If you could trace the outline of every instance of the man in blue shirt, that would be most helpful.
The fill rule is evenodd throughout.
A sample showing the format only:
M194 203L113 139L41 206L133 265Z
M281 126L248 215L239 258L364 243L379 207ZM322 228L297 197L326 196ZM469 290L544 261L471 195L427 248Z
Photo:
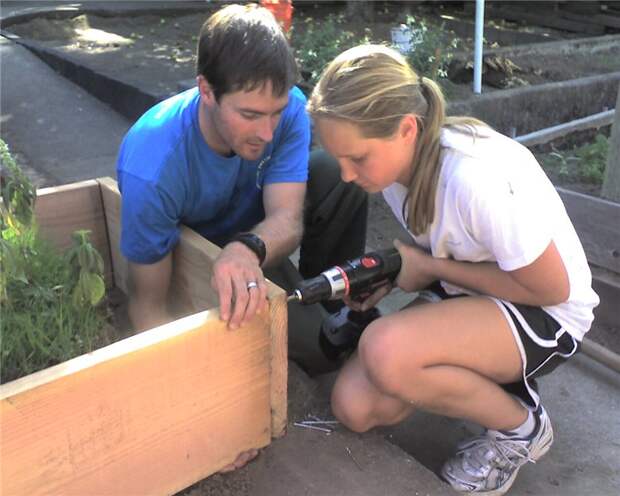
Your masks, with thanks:
M290 254L300 243L310 134L303 93L293 86L297 77L295 60L277 24L266 10L253 7L229 6L213 15L203 26L199 43L197 87L175 96L153 107L131 128L121 147L118 164L119 184L123 197L121 250L130 261L133 289L130 301L130 316L136 328L149 328L170 320L165 303L172 265L171 251L178 241L181 223L188 226L224 248L215 264L213 283L219 294L222 318L233 328L240 326L265 304L266 288L261 267ZM251 232L255 235L229 242L235 234Z
M294 56L277 22L267 10L256 6L228 5L211 16L203 25L198 45L197 87L169 98L146 112L129 131L120 148L117 171L122 200L121 251L130 263L129 315L136 330L151 328L172 320L166 305L172 270L172 251L178 241L181 225L186 225L223 248L214 265L211 283L218 293L221 317L234 330L267 305L264 266L281 266L301 242L300 271L303 277L312 277L329 266L360 254L364 250L367 197L358 187L340 182L337 162L318 153L311 162L307 196L310 126L305 110L306 97L294 86L298 73ZM308 343L308 335L297 331L297 353L302 355ZM229 469L239 468L256 453L243 453ZM291 316L290 322L309 321Z

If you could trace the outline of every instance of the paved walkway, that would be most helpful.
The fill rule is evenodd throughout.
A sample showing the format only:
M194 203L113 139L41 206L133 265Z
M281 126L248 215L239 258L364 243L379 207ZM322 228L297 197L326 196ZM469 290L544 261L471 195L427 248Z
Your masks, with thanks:
M131 123L79 87L56 73L25 48L0 36L0 103L1 115L0 126L2 137L24 165L36 172L39 184L56 185L95 177L114 176L117 151L123 136Z

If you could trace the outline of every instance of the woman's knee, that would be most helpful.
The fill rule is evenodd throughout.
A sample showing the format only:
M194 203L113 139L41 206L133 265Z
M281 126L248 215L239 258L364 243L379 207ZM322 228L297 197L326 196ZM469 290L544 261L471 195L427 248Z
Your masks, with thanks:
M369 379L378 390L391 396L400 397L402 393L402 385L406 375L406 381L410 384L416 380L416 370L421 369L421 357L418 357L414 346L409 346L409 342L404 342L402 331L388 320L380 319L368 325L361 338L358 347L359 357ZM407 331L413 342L414 328ZM407 349L403 349L405 345Z
M364 395L350 383L346 380L342 380L342 375L336 382L332 391L331 398L331 408L334 415L344 426L353 431L361 433L367 431L374 426L372 422L372 404L364 399Z

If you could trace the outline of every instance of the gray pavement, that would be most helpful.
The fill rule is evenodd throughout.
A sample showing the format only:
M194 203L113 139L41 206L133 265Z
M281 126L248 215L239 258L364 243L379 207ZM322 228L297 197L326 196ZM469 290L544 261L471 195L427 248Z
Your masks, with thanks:
M115 164L117 152L123 136L131 123L79 87L56 73L25 48L0 36L0 84L1 90L0 109L1 113L0 130L3 138L25 166L34 171L45 185L57 185L95 177L115 176Z
M229 476L215 476L193 488L190 496L209 494L298 495L304 494L349 495L357 496L415 494L452 494L433 474L458 441L475 430L475 426L436 416L419 413L398 426L360 436L342 429L330 436L289 427L289 435L268 447L257 461ZM117 150L123 135L131 123L75 85L57 74L24 48L0 37L0 135L43 183L50 185L103 176L113 176ZM510 494L515 496L536 495L579 495L608 496L620 494L620 375L583 356L579 356L540 382L542 396L555 428L556 442L550 453L538 463L523 468ZM292 365L289 386L291 422L311 411L327 413L327 400L334 373L311 378ZM382 304L385 311L399 308L408 298L397 292ZM30 2L3 2L3 16L7 16L6 3L17 12ZM357 456L355 464L347 449Z

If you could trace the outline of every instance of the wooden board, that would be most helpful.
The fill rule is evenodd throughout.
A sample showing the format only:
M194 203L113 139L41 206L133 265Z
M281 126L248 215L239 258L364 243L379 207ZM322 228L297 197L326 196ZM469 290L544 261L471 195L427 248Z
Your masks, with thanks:
M600 303L594 310L595 320L595 324L604 326L620 328L620 315L618 311L618 304L620 301L620 274L609 271L595 266L591 266L592 276L592 286L594 290L600 298Z
M218 305L217 295L211 287L210 280L213 262L217 257L220 251L218 247L187 227L182 227L181 239L174 251L173 273L170 292L171 298L175 300L175 308L179 308L182 304L187 314L212 308ZM114 269L114 280L117 287L128 293L129 283L129 275L128 262L120 252L121 214L121 198L116 181L110 178L102 178L97 180L100 184Z
M620 204L595 197L556 187L582 243L589 262L608 270L620 274Z
M42 235L61 251L65 251L73 244L72 233L77 230L85 229L91 231L90 239L94 247L99 251L104 261L106 281L108 285L112 285L112 264L100 188L97 180L89 180L61 186L39 189L35 205L35 216Z
M173 273L170 293L177 303L174 307L179 308L178 302L182 302L186 313L201 311L218 305L217 296L210 284L213 262L221 251L218 247L187 227L183 227L180 241L174 251ZM270 321L271 353L271 363L270 367L271 381L272 435L278 437L284 434L287 421L287 368L288 364L287 347L287 316L286 293L276 285L269 281ZM120 219L121 199L116 182L110 178L98 179L101 189L114 268L114 279L117 286L127 292L128 284L128 268L127 261L120 253Z
M61 364L0 386L0 494L61 494L66 495L173 494L230 464L241 451L266 446L271 438L283 435L287 420L287 326L286 293L269 282L270 309L236 331L230 331L219 319L217 309L210 309L145 332ZM127 264L119 250L121 200L115 180L105 178L42 191L40 206L44 233L60 247L67 247L71 232L77 228L91 228L98 233L95 243L111 262L110 280L127 291ZM212 264L220 249L185 227L175 257L177 265L172 289L197 308L217 302L209 283Z
M207 476L233 461L239 451L266 446L271 438L270 420L269 365L271 349L268 318L257 317L248 325L231 333L213 312L203 312L146 332L0 387L0 406L2 455L0 493L6 495L60 494L82 496L87 495L172 494Z

